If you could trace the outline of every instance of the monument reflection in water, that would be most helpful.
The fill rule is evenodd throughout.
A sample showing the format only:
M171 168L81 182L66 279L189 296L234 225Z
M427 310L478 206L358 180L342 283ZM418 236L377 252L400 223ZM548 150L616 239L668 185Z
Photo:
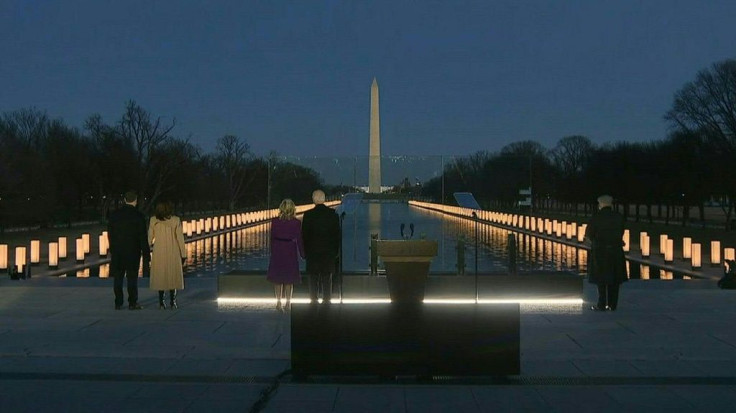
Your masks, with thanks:
M412 223L415 229L412 239L437 240L439 249L437 255L432 261L430 271L434 273L456 273L458 260L458 239L465 239L465 250L466 274L473 274L475 227L472 221L414 207L401 202L378 202L364 201L343 218L343 269L347 272L370 272L370 244L371 234L377 234L382 239L401 239L401 223L405 226L405 237L410 235L408 228ZM222 235L188 244L187 269L190 275L233 269L244 270L266 270L268 265L270 224L264 224L232 232L230 238ZM526 236L519 236L519 271L542 270L563 270L584 273L586 257L584 250ZM509 231L488 225L478 225L479 258L478 269L480 273L505 273L507 269L507 244ZM304 270L304 262L300 264Z
M410 206L404 203L363 202L351 213L346 215L343 221L343 267L346 272L370 272L370 233L377 233L383 239L401 239L401 223L407 227L413 223L415 228L413 239L423 238L439 241L438 255L432 260L430 271L434 273L457 273L458 254L457 247L459 238L465 239L465 274L471 276L474 272L474 252L475 226L472 221ZM266 223L206 238L187 243L186 277L208 276L233 270L267 270L270 252L269 248L270 224ZM582 274L586 272L587 250L527 235L517 234L519 271L556 270ZM479 273L505 273L507 269L508 230L481 223L478 227L479 256L478 263ZM631 278L650 279L672 279L689 277L629 261L628 265ZM67 277L93 277L105 278L109 276L109 263L67 273ZM304 261L299 264L304 271Z

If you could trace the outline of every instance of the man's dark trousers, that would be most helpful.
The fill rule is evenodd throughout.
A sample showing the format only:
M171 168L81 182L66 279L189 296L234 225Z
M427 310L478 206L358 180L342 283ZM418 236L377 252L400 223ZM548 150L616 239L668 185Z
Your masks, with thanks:
M121 263L111 263L111 272L113 273L114 281L115 307L119 307L123 305L124 300L122 286L123 288L123 278L127 278L127 283L128 301L129 305L135 305L138 301L138 290L137 286L140 261L136 260L137 261L125 261Z
M332 276L335 266L335 257L330 254L322 254L311 258L309 278L309 290L311 302L315 304L317 303L319 287L321 285L323 293L323 304L329 304L331 299L332 285Z
M618 299L619 293L619 284L597 284L599 295L597 307L602 309L607 307L612 310L616 310L617 306Z

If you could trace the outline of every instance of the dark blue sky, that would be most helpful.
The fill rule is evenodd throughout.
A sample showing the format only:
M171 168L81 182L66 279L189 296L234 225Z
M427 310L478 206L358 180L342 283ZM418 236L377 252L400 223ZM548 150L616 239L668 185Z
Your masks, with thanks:
M596 142L656 140L666 137L667 125L661 118L671 105L673 94L703 68L723 59L736 57L736 2L732 1L364 1L118 1L98 0L56 1L0 0L0 112L34 106L79 127L91 113L100 113L110 123L120 118L126 100L133 99L156 115L177 119L176 133L211 151L217 138L227 133L244 137L259 155L273 149L284 155L366 155L368 151L370 84L375 75L380 85L383 154L393 155L462 155L481 150L497 150L510 142L531 139L551 148L562 136L584 134Z

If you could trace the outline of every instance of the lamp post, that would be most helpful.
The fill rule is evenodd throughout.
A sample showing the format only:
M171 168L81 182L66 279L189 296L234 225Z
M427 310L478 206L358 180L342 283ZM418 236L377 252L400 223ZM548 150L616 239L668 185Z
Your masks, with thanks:
M343 210L340 215L340 240L339 249L340 247L339 264L338 287L340 296L340 300L342 303L343 295L343 272L344 268L343 263L344 256L343 247L343 227L344 221L346 214Z
M659 250L660 254L664 255L666 250L666 246L668 237L667 234L660 234Z
M688 237L683 237L682 257L685 261L686 260L691 258L692 246L692 238Z
M50 268L54 269L58 267L59 253L59 246L58 242L50 242L48 247L49 253L49 260L48 258L49 268Z
M40 260L40 240L31 240L30 245L30 263L36 265L34 264L39 264Z
M22 246L18 246L15 250L16 254L15 255L15 264L18 273L23 274L25 270L26 264L27 266L26 259L26 247Z
M0 270L7 270L8 268L8 245L6 244L0 244Z
M76 247L75 249L77 263L81 263L85 261L84 238L77 238L75 242Z
M84 233L82 234L83 246L84 254L89 254L90 252L90 234L88 233Z
M665 249L664 262L667 263L671 263L673 260L673 246L674 240L668 238L666 241Z
M691 269L700 269L702 265L701 250L701 243L691 243Z
M475 265L474 269L475 273L475 300L477 304L479 298L478 291L478 222L477 213L473 210L472 215L474 222L474 238L475 246L474 244L475 252L474 257Z
M68 258L67 257L67 238L65 237L59 237L58 240L58 254L60 259Z
M640 244L641 242L640 248L641 246L641 254L642 258L648 258L650 255L650 238L646 233L642 233L641 239Z
M719 266L721 261L721 252L720 241L711 241L711 255L710 253L711 259L711 265L714 266Z

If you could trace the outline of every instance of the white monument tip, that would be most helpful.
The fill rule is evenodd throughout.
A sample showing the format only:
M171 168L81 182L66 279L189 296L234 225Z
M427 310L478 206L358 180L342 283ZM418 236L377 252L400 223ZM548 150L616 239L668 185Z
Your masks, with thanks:
M373 79L372 86L377 86L377 81L375 77Z

